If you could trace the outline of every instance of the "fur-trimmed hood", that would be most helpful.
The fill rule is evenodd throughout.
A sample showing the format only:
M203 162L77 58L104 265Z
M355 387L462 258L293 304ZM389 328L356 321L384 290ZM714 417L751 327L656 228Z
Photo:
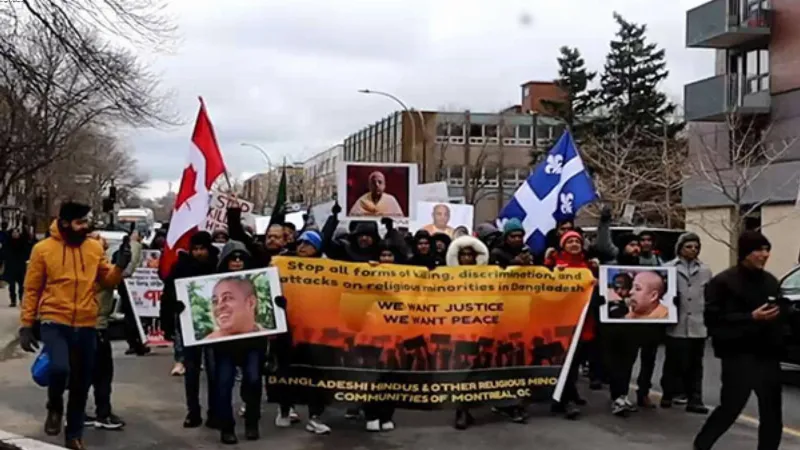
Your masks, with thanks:
M452 241L446 253L446 260L447 266L459 266L458 259L458 254L461 248L472 247L477 253L476 261L478 265L487 265L489 261L489 248L480 240L471 236L461 236Z

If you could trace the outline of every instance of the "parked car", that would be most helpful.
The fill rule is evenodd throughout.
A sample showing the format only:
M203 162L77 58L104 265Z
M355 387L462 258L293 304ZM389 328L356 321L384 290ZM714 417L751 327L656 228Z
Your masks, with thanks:
M800 266L796 266L785 275L781 279L780 283L782 295L792 302L797 302L800 306ZM781 367L784 372L789 372L800 375L800 335L796 335L794 331L789 339L789 343L785 360L781 362Z

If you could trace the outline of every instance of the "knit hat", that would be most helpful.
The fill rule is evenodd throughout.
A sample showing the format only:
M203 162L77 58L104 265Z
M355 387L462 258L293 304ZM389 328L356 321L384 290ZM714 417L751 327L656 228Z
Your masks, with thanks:
M696 242L698 245L698 251L700 244L700 239L698 235L694 233L690 232L686 232L681 234L678 239L675 246L675 254L678 255L680 254L680 251L684 245L690 242Z
M508 234L514 232L524 232L524 228L520 220L516 218L512 218L507 220L503 227L503 233Z
M763 247L767 247L768 250L771 249L771 244L767 238L764 235L757 231L748 230L741 234L738 240L738 262L744 260L747 256L755 251L759 250Z
M210 234L206 231L199 231L193 235L190 239L190 247L200 246L211 249L212 245L212 238Z
M563 249L565 244L567 240L574 237L579 239L583 245L584 238L579 232L572 230L570 230L563 234L560 239L559 243L559 247Z
M624 233L618 237L616 246L621 250L625 248L628 245L633 242L639 242L639 237L632 233Z
M321 251L322 245L322 238L319 232L312 230L308 230L303 232L298 239L298 243L305 242L309 244L315 248L318 252Z
M61 203L58 218L62 220L69 221L85 218L91 211L91 207L87 205L75 202L69 202Z

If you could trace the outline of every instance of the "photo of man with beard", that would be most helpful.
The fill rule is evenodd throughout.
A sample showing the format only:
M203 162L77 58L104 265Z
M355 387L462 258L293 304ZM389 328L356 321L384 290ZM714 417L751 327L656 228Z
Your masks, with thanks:
M223 338L248 333L260 331L264 329L256 322L256 309L258 302L255 287L250 279L235 277L228 277L220 280L215 284L211 301L212 314L215 330L204 338L204 340Z

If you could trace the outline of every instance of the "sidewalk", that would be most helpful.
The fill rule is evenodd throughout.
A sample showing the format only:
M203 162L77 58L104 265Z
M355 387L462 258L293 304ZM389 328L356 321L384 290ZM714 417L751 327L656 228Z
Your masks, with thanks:
M7 288L0 288L0 362L13 358L21 356L21 352L17 344L17 334L19 326L19 316L20 312L19 307L13 308L9 307L9 300Z

